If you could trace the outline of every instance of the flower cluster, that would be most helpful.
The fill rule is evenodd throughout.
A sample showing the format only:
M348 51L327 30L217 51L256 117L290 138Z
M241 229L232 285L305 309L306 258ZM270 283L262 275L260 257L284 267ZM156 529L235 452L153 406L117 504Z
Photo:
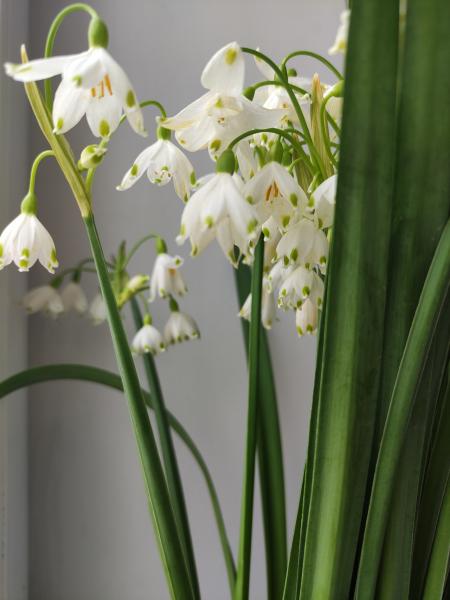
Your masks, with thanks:
M159 120L157 132L158 140L140 154L125 175L118 189L129 189L146 171L151 182L162 185L173 179L177 194L185 203L177 243L190 242L192 256L198 256L215 238L226 257L235 268L241 260L251 266L257 241L263 235L265 245L262 320L264 326L270 329L275 319L276 307L296 310L296 327L299 335L315 332L323 299L324 280L328 256L329 231L332 226L336 185L335 169L338 137L342 101L335 88L321 83L317 75L310 79L298 77L291 69L283 86L274 68L257 55L256 65L267 79L264 86L255 85L244 90L245 65L243 50L234 42L220 49L207 64L200 79L207 92L174 116ZM191 152L207 149L215 164L215 172L196 180L191 162L170 139L171 130L182 148ZM250 296L239 311L242 317L250 319ZM339 32L342 47L345 32ZM322 120L329 117L332 126Z

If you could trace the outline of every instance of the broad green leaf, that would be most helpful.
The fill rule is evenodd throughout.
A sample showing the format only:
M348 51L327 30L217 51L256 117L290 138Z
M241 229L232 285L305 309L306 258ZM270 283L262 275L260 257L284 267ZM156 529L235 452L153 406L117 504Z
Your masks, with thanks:
M398 2L383 0L376 3L360 1L353 3L346 70L344 109L336 211L327 286L327 308L324 318L324 335L319 389L314 400L317 412L311 492L309 502L300 595L301 600L338 600L349 597L365 495L375 417L376 398L380 373L391 217L398 41Z

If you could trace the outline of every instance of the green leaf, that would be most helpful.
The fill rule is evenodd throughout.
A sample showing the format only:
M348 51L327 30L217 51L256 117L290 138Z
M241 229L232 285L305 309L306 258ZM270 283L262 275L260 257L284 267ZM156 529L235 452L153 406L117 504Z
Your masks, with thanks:
M181 477L179 471L175 449L173 443L162 391L155 363L152 355L148 353L142 356L145 371L153 403L162 454L169 493L177 522L177 526L188 566L192 584L196 597L200 597L200 590L193 546ZM136 329L139 330L144 324L137 300L134 296L131 300L131 308Z
M260 373L257 450L264 525L267 581L267 596L269 600L279 600L283 587L287 561L285 493L283 460L277 400L268 340L264 330L261 330L261 351L260 358L261 366ZM235 272L239 304L241 307L250 292L250 285L251 273L249 268L241 262ZM248 324L245 320L241 319L246 350L248 349Z
M375 590L384 537L388 521L390 502L394 486L396 473L406 433L421 375L428 356L439 317L447 295L450 283L450 222L448 222L442 235L425 282L405 348L396 381L385 426L375 471L369 508L364 535L355 596L356 600L372 600L375 596Z
M191 600L196 597L190 582L189 572L178 533L175 517L151 424L142 396L141 388L131 352L112 288L106 263L94 219L92 214L83 219L89 239L103 298L105 302L112 341L126 396L132 425L136 440L142 468L146 492L160 552L171 596L177 600Z
M441 413L437 419L437 425L433 437L433 444L426 471L418 514L415 535L415 542L412 573L411 596L412 600L422 600L426 571L428 566L440 512L447 482L450 476L450 465L448 457L448 442L450 438L450 372L447 368L447 376L443 383L441 397L438 403L441 409Z
M378 2L355 2L353 7L347 57L341 150L335 219L327 285L327 309L324 316L323 349L318 365L320 382L314 400L313 410L317 411L317 426L312 428L314 449L300 594L301 600L338 600L349 597L369 469L370 447L373 436L382 347L391 215L398 41L398 2L382 0Z
M59 380L72 380L96 383L123 392L123 385L120 376L103 369L84 365L72 364L57 364L31 368L16 374L0 382L0 399L18 390L36 384ZM217 526L228 576L231 582L235 580L235 566L217 493L208 468L199 450L190 436L179 421L166 409L169 424L190 451L204 478L210 498ZM142 389L142 395L148 407L154 411L152 398L148 392Z

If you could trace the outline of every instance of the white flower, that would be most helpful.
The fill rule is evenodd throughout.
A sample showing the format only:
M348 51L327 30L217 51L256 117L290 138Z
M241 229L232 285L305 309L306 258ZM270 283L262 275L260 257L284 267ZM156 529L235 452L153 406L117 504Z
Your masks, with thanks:
M34 214L27 212L22 212L5 228L0 236L0 269L13 262L19 267L19 271L26 272L38 261L52 274L58 265L54 243L49 233Z
M184 295L187 291L187 287L179 270L184 261L180 256L172 256L163 252L157 255L150 279L150 294L149 298L151 302L155 300L157 294L162 298L172 295Z
M65 312L73 310L79 314L85 313L88 307L88 302L85 293L83 289L77 282L71 281L64 288L61 293L61 297Z
M292 270L284 280L280 288L278 299L278 305L282 308L298 308L308 298L318 307L322 306L324 287L323 282L320 276L314 271L305 268L300 266Z
M236 41L228 44L216 52L207 64L202 72L201 81L202 85L207 89L221 93L237 96L241 94L244 86L245 68L245 63L243 53Z
M136 159L134 163L125 175L121 183L117 188L119 190L125 190L130 188L134 183L140 179L145 171L151 183L162 186L173 180L175 190L178 196L185 202L189 199L191 185L195 180L194 170L191 163L181 150L168 139L158 139L156 142L144 150Z
M44 285L32 289L25 295L22 301L22 304L26 311L31 314L41 311L52 317L56 317L61 314L64 310L63 302L59 294L55 288L49 285Z
M265 329L271 329L275 316L276 310L276 306L273 294L264 287L262 288L261 311L261 322ZM240 311L239 316L249 321L251 320L251 307L252 295L249 294Z
M272 292L288 277L295 267L292 265L285 266L283 261L278 261L272 268L268 274L268 275L263 278L263 283L266 288L268 292Z
M200 334L198 327L194 319L188 315L177 310L176 311L172 311L166 324L164 330L164 340L167 345L175 343L199 338Z
M106 305L100 292L94 298L89 308L89 316L94 325L98 325L102 323L106 320L107 316L107 312Z
M333 222L335 206L335 201L337 182L337 175L333 175L320 184L317 188L311 195L311 200L313 204L315 221L319 227L325 229L332 226Z
M134 91L125 72L102 46L93 46L86 51L78 54L39 59L18 65L5 63L6 73L18 81L26 82L42 80L58 75L62 75L62 80L56 91L53 108L53 122L56 133L62 134L74 127L85 114L92 133L96 136L107 138L117 128L123 110L132 128L141 135L145 135L142 113Z
M337 32L335 41L332 47L328 51L330 55L341 53L345 53L347 49L347 44L350 21L351 11L348 9L342 12L340 16L340 24Z
M134 336L131 346L133 353L140 354L150 353L155 355L165 350L165 345L161 334L154 326L147 322Z
M295 210L302 212L306 206L307 202L306 195L296 181L289 173L286 168L276 161L270 161L251 179L246 184L244 190L244 195L247 201L251 204L255 204L258 209L263 228L265 227L265 223L270 217L274 218L280 227L285 228L287 227Z
M163 127L175 131L176 140L185 149L194 152L208 147L211 157L216 158L234 138L250 129L273 127L279 124L280 116L277 111L267 110L250 101L243 96L237 97L213 91L209 91L177 114L162 121Z
M310 299L306 299L300 307L296 311L296 328L299 336L302 336L306 334L312 334L316 331L318 323L318 308Z
M252 243L257 239L259 232L256 210L245 201L232 175L226 172L218 172L204 185L193 194L184 209L181 222L180 234L177 238L178 243L183 243L186 239L190 238L193 256L199 254L216 236L222 249L229 260L234 263L234 246L238 247L243 254L247 253Z
M319 231L312 221L303 217L297 222L292 224L284 234L277 246L277 258L283 259L285 265L290 263L297 264L306 264L312 251L316 236Z

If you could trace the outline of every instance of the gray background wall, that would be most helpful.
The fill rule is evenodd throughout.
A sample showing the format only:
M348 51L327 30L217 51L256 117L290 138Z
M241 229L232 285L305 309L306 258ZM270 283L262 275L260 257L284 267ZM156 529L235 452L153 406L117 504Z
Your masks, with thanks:
M87 384L53 384L32 389L29 396L30 520L30 599L35 600L117 600L166 599L167 593L149 519L136 450L125 404L121 396ZM216 49L231 40L263 49L277 59L293 49L306 48L324 53L332 43L343 4L340 0L251 0L243 1L195 0L112 0L93 3L110 26L111 50L128 72L140 98L160 98L171 115L203 92L199 80L203 66ZM246 369L232 271L215 246L196 260L188 259L184 270L191 291L181 305L200 322L202 341L178 346L157 359L167 403L197 442L213 473L233 546L237 546L245 419ZM117 193L115 187L136 155L147 144L125 126L115 137L95 184L95 210L106 253L114 251L122 238L132 241L150 231L160 231L168 240L173 251L182 207L170 186L159 190L143 180L128 193ZM297 340L291 315L282 319L270 335L278 388L284 443L289 525L292 531L305 452L314 360L314 340ZM116 370L107 327L94 328L85 320L70 316L54 322L39 316L29 319L29 362L33 365L60 361L88 363ZM215 600L229 598L225 572L209 501L202 480L189 454L177 444L186 493L204 599ZM40 215L55 239L62 267L69 266L89 253L79 214L63 179L54 166L47 163L39 176ZM57 0L34 0L30 4L31 38L29 42L30 57L41 57L47 28L55 13L67 3ZM60 31L55 50L60 53L77 51L85 46L86 16L71 16ZM256 514L252 598L263 599L265 587L263 538L258 498ZM150 270L154 252L148 247L135 260L136 271ZM71 134L74 147L80 150L91 138L84 124ZM192 156L199 175L212 169L206 156ZM32 153L45 148L40 132L32 126ZM157 304L154 310L155 323L161 327L168 314L165 305ZM31 285L47 281L42 269L33 269ZM91 296L97 291L91 275L83 281ZM153 115L150 109L145 115L152 141ZM305 60L302 73L311 75L316 67ZM249 59L248 80L257 73Z

